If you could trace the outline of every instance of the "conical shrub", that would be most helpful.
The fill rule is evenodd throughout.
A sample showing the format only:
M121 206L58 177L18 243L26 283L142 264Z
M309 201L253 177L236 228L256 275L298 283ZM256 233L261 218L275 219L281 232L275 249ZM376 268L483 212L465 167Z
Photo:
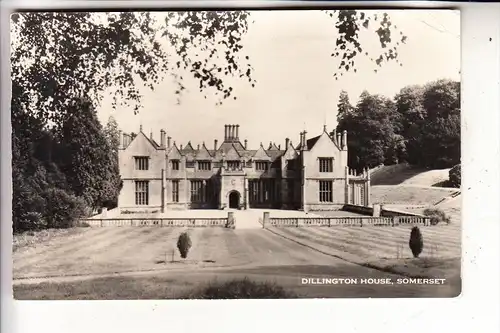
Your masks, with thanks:
M417 258L421 253L423 249L423 238L419 228L416 226L412 228L410 236L409 245L410 248L414 257Z
M188 233L184 232L179 235L179 237L177 243L177 247L180 253L182 259L188 258L187 257L188 253L192 245L192 242L190 237Z

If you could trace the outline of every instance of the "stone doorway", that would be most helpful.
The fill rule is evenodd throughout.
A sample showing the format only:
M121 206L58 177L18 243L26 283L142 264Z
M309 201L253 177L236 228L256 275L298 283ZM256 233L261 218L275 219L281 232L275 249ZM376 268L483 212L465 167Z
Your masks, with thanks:
M238 191L232 191L229 195L229 208L235 209L239 209L240 203L240 195Z

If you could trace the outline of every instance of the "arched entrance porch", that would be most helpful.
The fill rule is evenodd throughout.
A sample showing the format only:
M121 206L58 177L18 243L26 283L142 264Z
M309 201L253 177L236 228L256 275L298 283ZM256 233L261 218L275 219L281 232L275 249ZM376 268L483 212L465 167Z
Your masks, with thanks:
M239 192L237 191L231 191L229 194L229 208L236 209L238 209L240 206L240 200L241 196Z

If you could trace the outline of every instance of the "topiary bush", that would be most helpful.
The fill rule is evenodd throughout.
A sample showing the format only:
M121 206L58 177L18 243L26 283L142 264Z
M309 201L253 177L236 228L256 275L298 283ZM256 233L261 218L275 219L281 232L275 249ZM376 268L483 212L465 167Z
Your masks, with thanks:
M236 279L224 282L213 282L206 286L194 291L182 298L189 299L272 299L293 298L297 298L297 294L286 290L281 286L267 282L258 282L252 281L247 278L242 279Z
M423 249L423 238L419 228L416 226L412 228L410 236L409 245L410 248L414 257L417 258L421 253Z
M461 164L458 164L451 168L449 172L449 182L450 186L458 188L462 187L461 186Z
M425 216L430 217L430 221L431 225L436 225L441 222L446 222L444 223L449 224L451 222L450 218L443 210L436 208L428 208L423 211Z
M180 253L182 259L188 258L187 257L188 253L192 245L192 242L190 237L188 233L184 232L179 235L179 237L177 243L177 247Z

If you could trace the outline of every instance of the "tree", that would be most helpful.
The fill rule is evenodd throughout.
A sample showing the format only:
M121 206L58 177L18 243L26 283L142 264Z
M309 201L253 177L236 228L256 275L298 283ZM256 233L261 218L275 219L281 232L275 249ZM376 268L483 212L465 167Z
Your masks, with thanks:
M406 158L409 163L422 166L436 168L447 168L460 163L460 83L447 80L439 80L423 86L412 86L403 88L396 98L396 102L398 113L401 117L402 129L401 133L405 139L407 150Z
M416 226L411 229L409 244L410 248L414 257L417 258L421 253L423 249L423 239L422 235L418 226Z
M81 12L77 13L47 12L19 13L12 15L12 80L24 88L25 95L15 97L21 98L23 110L30 108L41 119L47 119L59 126L65 114L72 111L67 102L73 98L86 96L97 106L106 90L111 87L115 102L132 103L137 111L140 107L141 95L137 88L144 84L151 88L168 74L178 83L178 93L184 89L178 69L187 68L203 87L211 87L229 97L232 91L225 85L221 78L225 73L247 77L252 82L252 68L244 58L240 60L241 38L248 28L247 21L248 13L243 11L223 12L175 12L151 14L147 12L97 13ZM193 58L191 49L211 52L201 61ZM168 40L173 53L162 47L161 40ZM214 70L207 60L216 58L219 66ZM240 66L235 65L238 60Z
M451 168L449 172L449 181L450 185L454 187L459 188L461 187L461 164L458 164Z
M394 104L391 100L379 95L371 95L365 91L361 94L358 104L355 109L351 112L343 116L339 121L337 131L348 130L348 150L349 148L348 162L349 166L359 171L367 167L372 167L385 163L396 163L401 152L404 148L404 144L402 138L397 134L395 129L397 125L396 109Z
M415 165L421 158L422 149L419 142L420 134L420 129L423 124L426 117L426 111L423 106L423 96L424 90L422 86L415 85L404 87L395 97L395 102L398 115L399 113L401 126L399 133L404 138L406 153L403 159Z
M98 120L96 113L90 101L83 99L72 99L72 108L78 111L70 113L62 124L61 135L61 143L62 149L60 159L61 167L67 178L71 188L76 195L83 198L88 205L93 208L98 208L105 202L111 199L106 187L108 182L115 176L114 169L115 164L112 155L113 151L106 138L102 126Z
M354 108L353 107L350 102L348 94L346 91L342 90L340 93L339 97L339 101L337 107L337 121L340 122L343 118L348 117L352 113Z
M104 133L109 149L109 158L108 171L110 178L106 180L103 193L103 205L109 209L115 208L118 204L118 196L122 186L122 184L119 173L119 169L118 152L120 136L117 122L115 118L110 116L104 129Z
M180 253L182 259L188 258L187 257L188 253L192 245L192 242L190 237L188 233L184 232L179 235L177 243L177 247Z

